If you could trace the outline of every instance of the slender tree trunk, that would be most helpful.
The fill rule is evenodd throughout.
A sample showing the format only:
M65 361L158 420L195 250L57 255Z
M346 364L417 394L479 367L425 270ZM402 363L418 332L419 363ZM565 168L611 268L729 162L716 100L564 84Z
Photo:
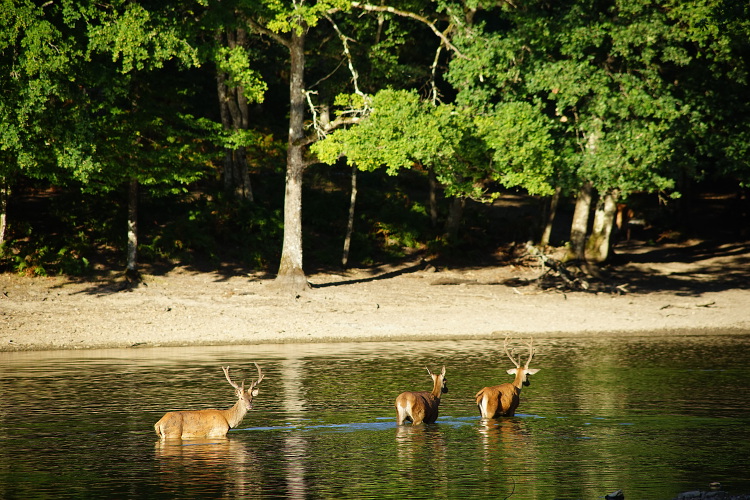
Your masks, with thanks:
M570 242L570 246L564 260L574 260L585 261L585 252L586 238L588 231L588 224L593 192L593 184L589 181L585 181L581 187L577 198L571 227Z
M437 193L438 183L437 178L434 172L434 168L429 168L428 179L429 177L429 205L431 224L433 228L437 228L438 216Z
M598 201L594 216L592 231L587 241L586 250L586 258L587 262L596 263L600 263L604 262L608 259L611 247L611 237L613 224L617 209L617 197L616 193L608 192Z
M352 166L352 186L347 228L344 245L342 260L342 265L345 269L348 264L349 253L350 249L351 238L353 231L355 208L357 193L357 166Z
M223 128L227 131L231 130L231 121L229 113L228 100L229 100L228 91L226 83L226 73L217 69L216 77L217 85L217 95L219 103L220 118L222 123ZM224 166L223 171L224 191L231 192L234 186L232 149L224 148ZM218 45L223 42L223 38L219 30L215 37Z
M287 166L284 208L284 233L281 259L276 283L283 288L296 292L308 289L309 285L303 270L302 225L302 185L304 166L304 147L301 143L304 136L303 122L305 109L304 80L305 61L304 52L305 37L304 30L299 33L292 29L289 47L290 51L290 109Z
M561 196L561 187L556 187L554 193L550 199L547 208L544 224L539 243L541 247L546 247L549 243L552 229Z
M445 236L450 241L456 241L466 202L466 197L457 197L452 200L448 217L445 226Z
M243 145L238 152L241 156L240 165L240 171L242 191L238 196L251 202L255 202L251 181L249 167L247 159L247 150Z
M5 243L5 235L7 227L7 211L8 201L10 194L10 188L6 178L0 178L0 247Z
M128 196L127 244L127 256L126 277L128 281L135 282L139 281L138 262L138 253L137 255L138 243L137 218L138 214L138 179L132 178L129 183Z

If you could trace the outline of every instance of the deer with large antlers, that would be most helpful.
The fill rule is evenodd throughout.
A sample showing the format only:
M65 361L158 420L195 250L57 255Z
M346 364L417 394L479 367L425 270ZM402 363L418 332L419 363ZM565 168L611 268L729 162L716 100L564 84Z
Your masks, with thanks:
M238 399L234 406L226 410L210 409L186 411L174 411L166 413L154 426L157 435L162 439L219 438L225 437L229 429L233 428L241 422L248 410L252 409L252 401L259 391L257 387L264 378L261 368L255 363L258 373L258 377L246 390L243 382L239 386L230 378L229 367L222 367L225 377L233 388Z
M538 373L539 369L530 369L529 364L534 356L533 337L529 343L525 343L529 351L529 355L525 365L521 366L521 357L515 358L512 351L508 347L508 336L504 342L504 351L516 367L508 370L508 374L516 376L513 383L505 383L495 386L485 387L476 394L476 403L483 419L492 419L502 416L514 416L520 401L520 395L522 387L531 385L528 376Z
M448 391L445 366L443 366L441 374L433 374L427 367L427 371L433 380L433 387L432 391L410 391L404 392L398 395L395 402L397 413L397 424L401 425L407 420L411 421L413 425L434 423L438 417L438 410L442 393L447 393Z

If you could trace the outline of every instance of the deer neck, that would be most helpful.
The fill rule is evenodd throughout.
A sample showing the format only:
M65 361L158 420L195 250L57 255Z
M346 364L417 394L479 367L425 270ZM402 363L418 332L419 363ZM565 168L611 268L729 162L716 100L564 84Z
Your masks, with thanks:
M525 370L525 369L520 367L518 368L517 368L513 385L515 388L517 393L520 393L523 385Z
M228 424L229 424L230 428L235 428L243 419L247 413L247 409L244 404L240 398L230 409L223 411Z
M439 401L442 393L443 379L442 377L441 377L437 377L434 382L433 390L432 390L431 394Z

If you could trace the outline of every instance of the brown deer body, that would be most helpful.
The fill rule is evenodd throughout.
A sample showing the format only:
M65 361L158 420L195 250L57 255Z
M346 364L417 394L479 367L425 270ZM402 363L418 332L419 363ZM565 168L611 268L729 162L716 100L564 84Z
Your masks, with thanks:
M432 391L410 391L404 392L398 395L395 402L397 413L397 425L402 425L406 420L410 420L414 426L424 423L428 424L433 423L437 420L441 394L448 392L447 381L445 376L446 370L443 366L441 374L433 374L428 368L427 370L433 380L433 387Z
M226 410L211 409L186 411L174 411L166 413L154 426L157 435L162 439L220 438L225 437L229 429L233 428L241 422L248 410L252 409L252 400L259 392L257 387L264 377L259 366L254 363L258 371L258 379L251 383L250 387L245 391L244 382L239 386L229 377L229 367L222 367L226 378L235 390L238 399L234 406Z
M530 369L529 364L534 354L533 345L533 339L527 345L529 349L529 356L524 366L520 366L520 355L518 361L513 357L512 352L508 350L508 337L504 342L504 348L506 353L517 368L507 370L508 374L515 375L514 383L505 383L495 386L485 387L476 394L476 403L479 409L481 417L485 419L492 419L503 416L514 416L520 400L521 387L531 385L528 376L537 373L540 369Z

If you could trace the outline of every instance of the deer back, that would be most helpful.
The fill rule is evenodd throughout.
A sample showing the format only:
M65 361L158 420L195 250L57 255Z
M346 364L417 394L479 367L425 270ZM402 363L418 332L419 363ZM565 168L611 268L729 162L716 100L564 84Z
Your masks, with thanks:
M509 383L505 383L496 386L486 387L480 390L475 396L476 402L482 418L496 418L502 416L514 416L516 408L518 407L520 400L520 389Z
M226 410L206 409L207 410L175 411L166 413L155 425L156 434L162 439L218 438L224 437L231 427L225 415Z
M448 393L447 381L445 374L445 367L443 367L441 374L433 374L428 368L427 370L433 380L433 387L432 391L407 391L402 393L397 396L395 404L397 412L397 424L401 425L407 420L411 421L413 425L418 425L422 423L433 423L437 420L439 412L439 408L441 393Z

